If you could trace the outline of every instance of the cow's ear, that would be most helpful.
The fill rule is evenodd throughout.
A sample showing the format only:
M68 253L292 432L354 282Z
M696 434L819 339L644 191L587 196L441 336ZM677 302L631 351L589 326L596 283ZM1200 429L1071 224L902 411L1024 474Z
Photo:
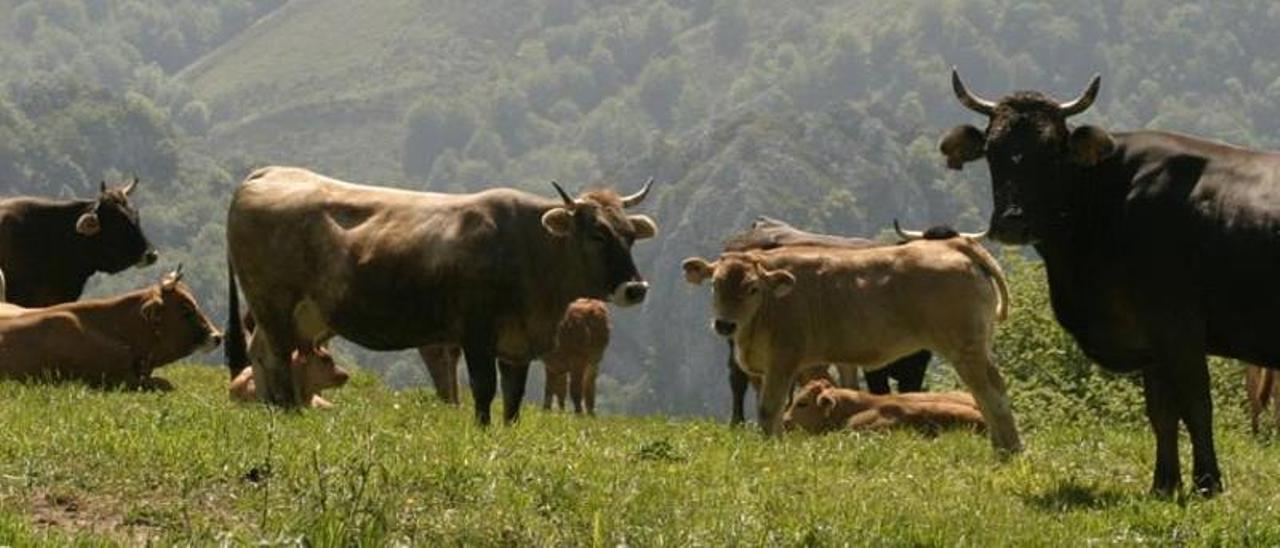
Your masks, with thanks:
M696 257L685 259L682 263L682 267L686 281L695 285L699 285L708 278L712 276L714 271L714 265L708 262L704 259Z
M835 399L825 390L817 396L816 402L820 409L822 409L824 416L830 416L835 407Z
M960 170L965 163L982 158L985 153L985 138L982 132L972 125L961 125L950 130L942 139L939 144L939 150L946 158L947 167L954 170Z
M1073 163L1084 166L1091 167L1098 164L1113 153L1116 147L1115 141L1108 132L1099 127L1090 125L1083 125L1074 129L1069 136L1068 145L1068 157Z
M100 219L97 213L99 201L94 201L93 206L77 219L75 228L76 232L84 236L92 236L97 234L101 231Z
M560 237L565 237L572 234L574 221L573 213L567 209L562 207L556 207L546 212L542 217L541 221L544 227L553 235Z
M778 270L769 271L764 274L764 278L775 296L780 297L784 296L791 292L796 281L795 277L789 272L780 269Z
M647 215L638 214L629 216L629 219L635 231L635 238L638 240L653 238L657 235L658 229L655 221Z

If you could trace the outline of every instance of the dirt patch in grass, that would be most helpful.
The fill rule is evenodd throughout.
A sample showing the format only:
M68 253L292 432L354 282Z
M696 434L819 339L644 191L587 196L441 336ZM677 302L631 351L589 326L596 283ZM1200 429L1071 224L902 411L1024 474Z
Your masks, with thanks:
M56 532L74 536L93 535L112 539L134 545L143 545L160 534L159 528L144 519L138 519L129 512L128 505L108 497L97 495L73 494L51 491L45 491L32 496L30 502L32 523L37 531L52 533Z

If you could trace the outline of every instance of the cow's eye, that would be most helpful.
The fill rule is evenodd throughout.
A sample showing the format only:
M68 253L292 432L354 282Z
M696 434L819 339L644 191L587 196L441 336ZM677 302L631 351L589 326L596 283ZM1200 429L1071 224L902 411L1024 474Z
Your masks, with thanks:
M804 408L808 406L808 403L803 401L799 401L795 404L797 408Z
M754 295L758 293L759 289L756 285L752 285L748 287L747 291L748 295Z

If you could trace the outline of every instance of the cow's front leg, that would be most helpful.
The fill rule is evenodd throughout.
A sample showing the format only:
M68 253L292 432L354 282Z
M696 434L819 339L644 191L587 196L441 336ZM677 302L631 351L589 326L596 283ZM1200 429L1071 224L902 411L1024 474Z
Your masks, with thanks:
M463 350L466 360L475 409L475 416L478 423L483 426L488 426L491 421L491 405L496 393L497 384L496 355L496 344L490 331L483 330L469 334L468 341L463 344Z
M773 363L768 366L760 393L760 400L758 408L758 420L763 432L766 436L779 436L782 431L781 419L783 408L787 402L792 382L792 373L796 367L779 367L779 363Z
M508 424L514 423L519 417L520 409L524 395L529 367L528 362L515 363L500 359L501 376L504 404L504 421Z
M1143 384L1146 412L1156 439L1156 459L1152 491L1165 496L1173 494L1179 487L1181 482L1177 440L1179 415L1175 392L1172 385L1170 372L1159 364L1148 364L1143 371Z
M729 382L732 396L732 404L730 426L742 425L745 421L744 402L749 383L749 377L739 366L736 360L734 350L734 344L731 340L728 344L729 353L727 361Z
M1214 441L1212 417L1213 413L1209 376L1206 359L1202 353L1185 354L1182 359L1178 359L1174 382L1181 419L1186 424L1192 444L1193 454L1193 481L1198 493L1210 497L1223 489L1221 474L1217 461Z

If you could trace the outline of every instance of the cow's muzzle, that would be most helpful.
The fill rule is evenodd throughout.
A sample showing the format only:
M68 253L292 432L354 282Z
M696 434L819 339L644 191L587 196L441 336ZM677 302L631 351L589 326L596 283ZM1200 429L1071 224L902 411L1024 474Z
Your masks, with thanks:
M223 340L223 336L218 330L210 330L208 333L203 343L200 348L200 352L209 352L220 346Z
M713 331L720 335L726 337L733 335L736 329L736 323L723 320L717 319L712 322Z
M1030 245L1035 243L1030 224L1022 209L1017 207L1010 207L1001 214L993 216L989 233L990 237L999 242L1010 245Z
M158 251L154 249L148 249L142 256L135 266L138 268L143 268L155 264L158 259Z
M631 281L619 285L615 290L610 300L619 306L629 306L641 303L646 297L649 285L646 281Z

